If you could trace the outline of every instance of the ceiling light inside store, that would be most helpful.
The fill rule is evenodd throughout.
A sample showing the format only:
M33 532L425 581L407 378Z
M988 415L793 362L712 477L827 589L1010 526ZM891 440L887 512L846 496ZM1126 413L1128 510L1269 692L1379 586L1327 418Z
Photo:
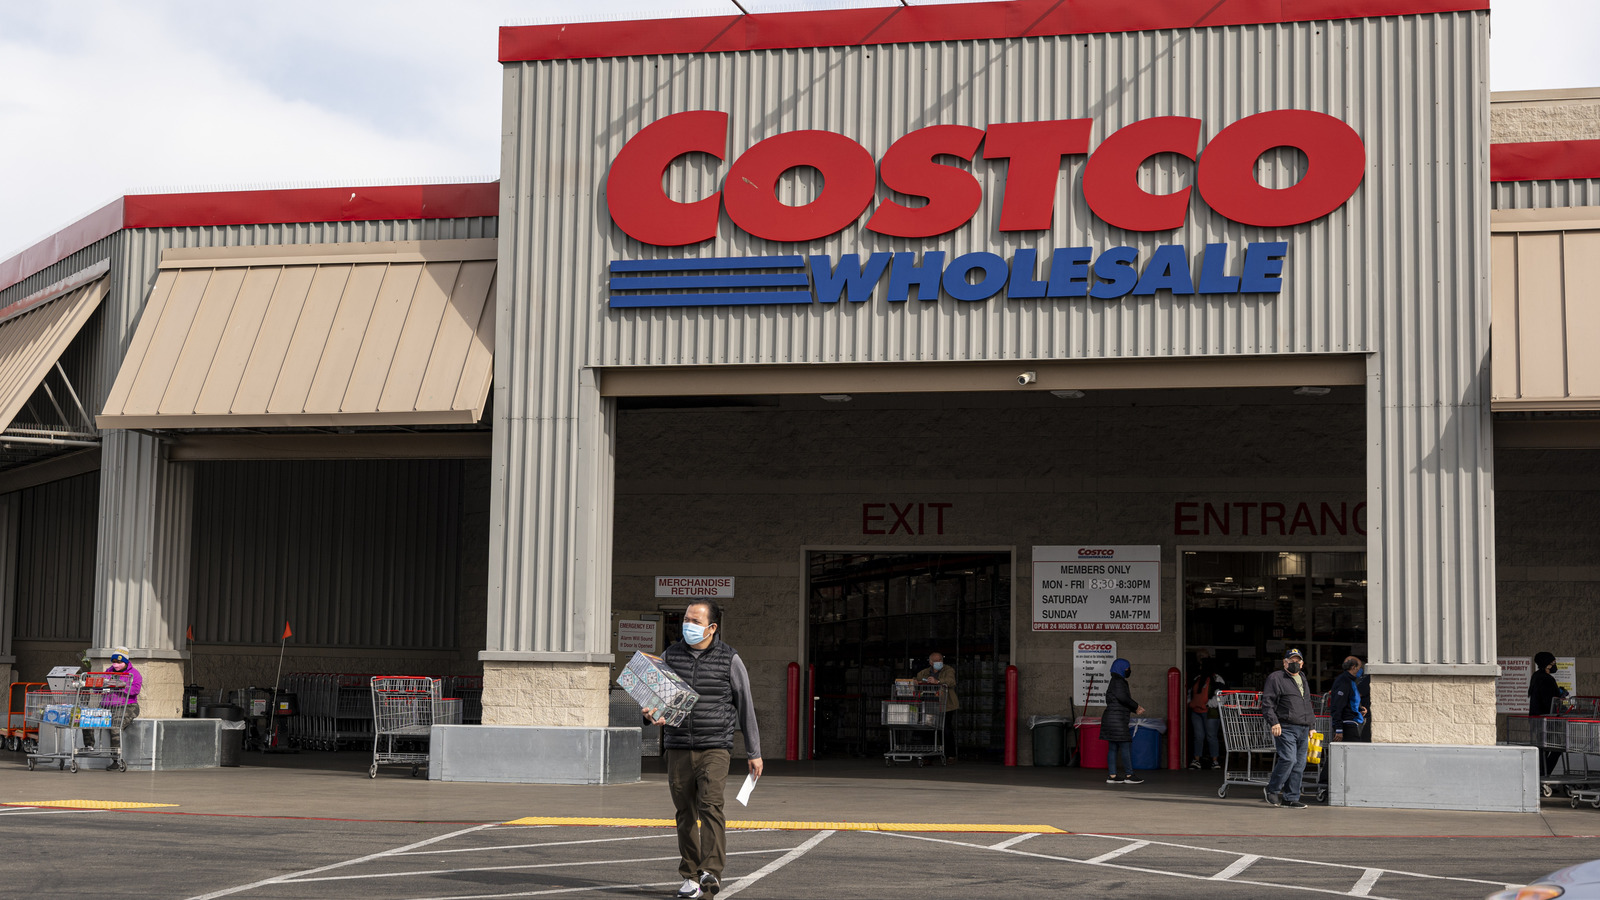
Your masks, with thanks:
M1331 388L1323 386L1302 386L1295 389L1293 393L1299 396L1325 396L1331 392Z
M821 394L820 399L830 402L848 402L852 400L852 395L846 394Z
M1084 391L1073 389L1067 389L1065 390L1053 390L1049 392L1054 396L1061 399L1079 399L1085 396Z

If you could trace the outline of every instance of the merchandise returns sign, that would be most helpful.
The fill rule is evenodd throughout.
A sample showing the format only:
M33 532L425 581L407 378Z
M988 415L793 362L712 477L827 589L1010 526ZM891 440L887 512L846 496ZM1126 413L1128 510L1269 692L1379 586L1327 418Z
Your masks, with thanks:
M734 594L734 586L735 580L733 576L656 576L655 581L655 594L656 598L713 599L733 598Z
M1069 545L1033 547L1033 578L1034 604L1033 631L1161 631L1159 585L1161 556L1159 545Z

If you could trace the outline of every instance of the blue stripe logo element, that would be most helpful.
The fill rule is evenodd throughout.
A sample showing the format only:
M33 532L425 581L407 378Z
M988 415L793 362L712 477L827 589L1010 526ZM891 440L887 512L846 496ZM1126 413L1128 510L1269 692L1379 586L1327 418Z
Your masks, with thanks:
M614 260L610 262L609 308L801 304L813 303L813 295L803 256L783 256L634 260Z

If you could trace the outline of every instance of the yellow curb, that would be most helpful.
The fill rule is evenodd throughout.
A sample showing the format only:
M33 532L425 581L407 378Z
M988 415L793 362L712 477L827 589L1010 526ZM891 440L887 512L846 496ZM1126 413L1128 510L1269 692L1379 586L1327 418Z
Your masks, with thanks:
M1046 825L945 823L883 823L772 821L728 821L725 826L730 829L753 829L799 831L822 831L950 832L969 833L1032 833L1049 834L1068 833L1060 829ZM546 817L532 816L501 823L507 825L543 825L617 827L674 827L674 819L656 818L622 818Z
M37 807L87 809L129 809L175 807L179 804L117 801L77 800L53 800L49 801L21 801L0 803L0 806L17 807Z

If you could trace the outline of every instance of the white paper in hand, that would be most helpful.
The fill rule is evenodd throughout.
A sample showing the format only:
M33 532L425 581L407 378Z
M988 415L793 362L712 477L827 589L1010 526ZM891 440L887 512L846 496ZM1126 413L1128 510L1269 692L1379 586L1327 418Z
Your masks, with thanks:
M749 798L755 787L756 783L756 779L753 774L747 774L746 778L736 797L737 801L743 806L747 806Z

